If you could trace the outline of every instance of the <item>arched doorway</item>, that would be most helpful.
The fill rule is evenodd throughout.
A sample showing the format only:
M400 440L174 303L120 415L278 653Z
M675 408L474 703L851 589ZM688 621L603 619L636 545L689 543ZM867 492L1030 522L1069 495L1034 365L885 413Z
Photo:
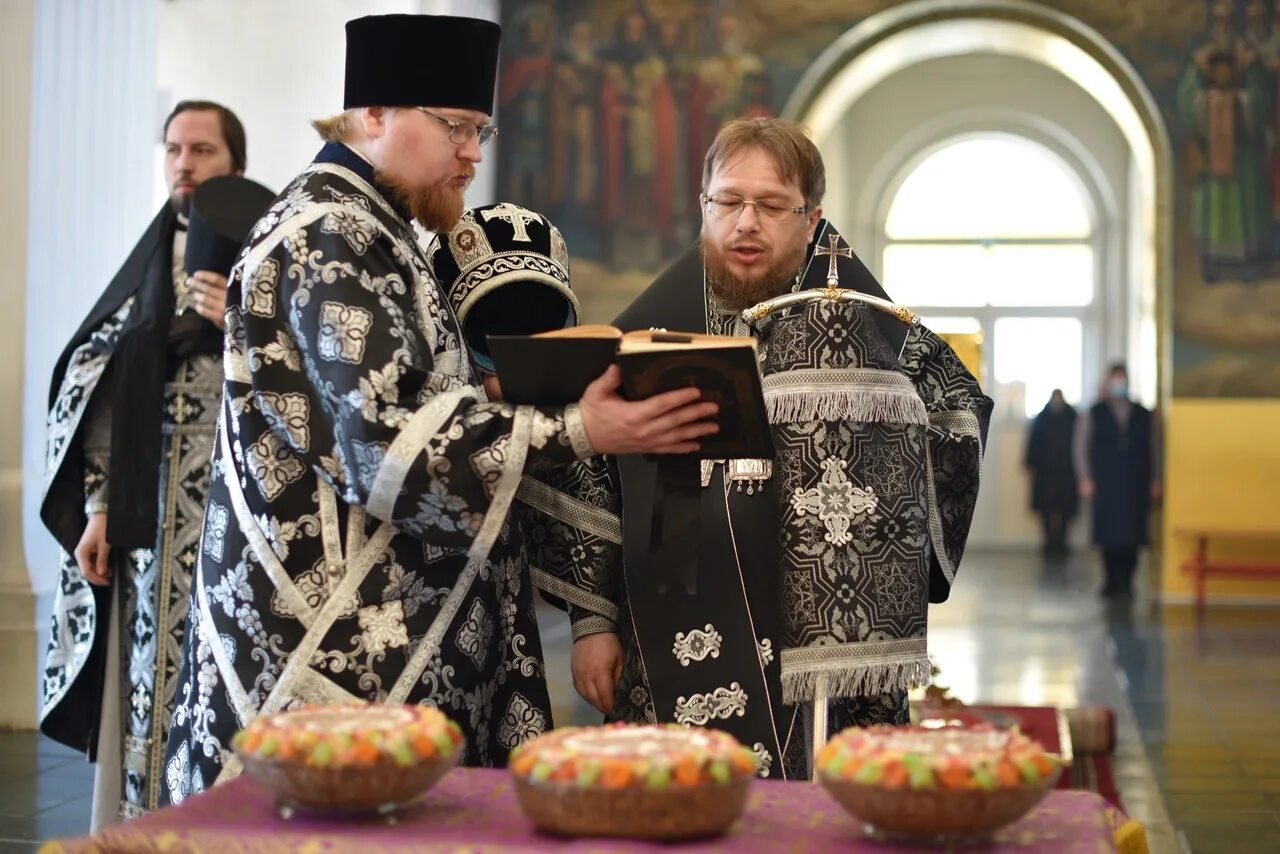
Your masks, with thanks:
M1121 358L1129 362L1136 390L1145 403L1156 404L1162 385L1158 344L1169 274L1170 147L1158 111L1136 72L1100 35L1059 12L1011 0L965 3L920 0L870 17L838 39L808 70L784 111L810 128L829 165L827 210L896 300L917 306L937 325L983 332L984 381L999 398L973 540L976 545L1023 545L1035 541L1034 521L1026 512L1020 461L1027 410L1043 404L1016 394L1019 384L1038 397L1045 382L1079 383L1082 403L1090 404L1103 363ZM1016 204L1017 181L1036 183L1040 206L982 225L978 205L1003 191ZM1071 366L1067 376L1031 376L1025 369L1026 348L1048 350L1047 334L1071 351L1051 367ZM891 212L917 191L915 222L896 235ZM985 147L989 155L1003 146L1006 157L967 168L959 160ZM961 298L953 286L959 269L986 289ZM1056 204L1072 206L1076 224L1040 221ZM962 204L940 182L950 159L952 175L984 178L952 187ZM931 196L935 217L926 222ZM942 274L951 282L924 281Z
M906 169L877 221L883 282L896 301L920 311L930 329L964 342L977 335L969 359L973 370L1000 400L1000 415L1020 418L1034 415L1054 388L1061 388L1070 403L1081 402L1087 376L1095 372L1099 342L1090 340L1086 359L1085 334L1098 331L1098 280L1104 239L1092 197L1071 167L1049 149L1020 136L989 133L952 138L935 147Z

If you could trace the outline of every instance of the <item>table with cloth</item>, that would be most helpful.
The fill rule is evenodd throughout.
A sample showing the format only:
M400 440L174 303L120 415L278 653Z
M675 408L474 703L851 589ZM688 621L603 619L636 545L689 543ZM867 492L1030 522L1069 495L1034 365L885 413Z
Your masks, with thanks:
M509 772L503 770L458 768L449 773L418 806L399 815L394 823L377 819L338 821L297 816L280 819L268 792L248 777L238 778L177 805L101 831L94 836L48 842L42 850L46 854L81 852L308 852L368 854L373 851L464 852L610 851L629 852L654 851L671 846L624 840L562 840L539 834L520 812ZM842 810L821 787L810 783L762 781L753 784L745 814L726 837L676 846L680 852L892 852L921 849L867 837L862 825ZM1142 832L1094 793L1054 790L1026 817L998 832L983 852L1070 852L1145 851L1133 844Z

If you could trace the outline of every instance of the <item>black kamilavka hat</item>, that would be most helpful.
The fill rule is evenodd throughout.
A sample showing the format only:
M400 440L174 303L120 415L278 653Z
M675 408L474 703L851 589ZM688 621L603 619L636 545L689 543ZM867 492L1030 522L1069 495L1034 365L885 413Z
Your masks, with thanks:
M200 184L192 195L184 260L184 266L188 276L200 270L212 271L228 277L246 237L274 200L276 194L260 184L240 176L229 175L209 179Z
M493 22L466 17L397 14L367 16L346 22L346 58L344 108L409 106L440 107L475 110L492 116L501 28Z

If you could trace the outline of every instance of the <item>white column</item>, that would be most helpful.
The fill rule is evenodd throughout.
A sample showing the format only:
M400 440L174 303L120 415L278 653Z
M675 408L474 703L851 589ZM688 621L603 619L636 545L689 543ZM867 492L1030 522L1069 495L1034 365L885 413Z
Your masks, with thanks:
M11 123L7 133L0 134L0 218L7 226L0 230L0 257L5 259L0 285L8 311L0 312L0 399L9 403L0 410L0 673L5 674L5 690L0 693L0 727L30 728L34 723L36 633L34 626L34 600L22 550L22 421L20 408L11 403L21 398L23 382L23 309L25 302L25 262L28 137L34 0L14 0L0 5L0 77L5 81L0 91L0 113Z
M30 153L27 167L25 353L22 447L23 539L30 583L39 600L38 628L42 637L47 627L47 611L57 580L57 548L37 518L44 477L45 422L51 371L60 352L140 236L153 211L156 154L161 120L156 93L156 3L133 0L21 0L3 4L6 77L13 77L8 65L25 61L30 73L30 88L20 94L30 109L13 107L3 114L30 120L29 133L0 136L0 145L13 144L4 137L21 136ZM43 658L43 645L34 644L22 674L23 691L4 691L0 703L17 702L30 722L35 704L35 663ZM20 347L18 328L0 338L0 347ZM26 8L25 27L8 19ZM20 244L3 257L23 257ZM21 290L18 278L10 287Z

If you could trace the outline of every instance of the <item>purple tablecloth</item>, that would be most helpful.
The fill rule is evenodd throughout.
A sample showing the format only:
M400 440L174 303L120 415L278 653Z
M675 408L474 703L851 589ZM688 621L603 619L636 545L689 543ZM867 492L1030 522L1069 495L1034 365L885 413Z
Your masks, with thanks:
M807 783L755 782L745 815L728 835L717 840L672 846L621 840L564 841L538 834L521 814L507 771L457 768L430 792L424 802L392 824L376 820L344 822L278 817L268 793L248 778L240 778L177 805L107 829L94 836L48 843L42 852L141 851L295 852L372 854L381 851L483 852L592 851L647 851L669 848L690 852L895 852L921 849L866 838L860 824L843 811L820 787ZM1113 852L1116 816L1103 799L1090 792L1054 791L1028 816L999 832L984 851L1051 852Z

